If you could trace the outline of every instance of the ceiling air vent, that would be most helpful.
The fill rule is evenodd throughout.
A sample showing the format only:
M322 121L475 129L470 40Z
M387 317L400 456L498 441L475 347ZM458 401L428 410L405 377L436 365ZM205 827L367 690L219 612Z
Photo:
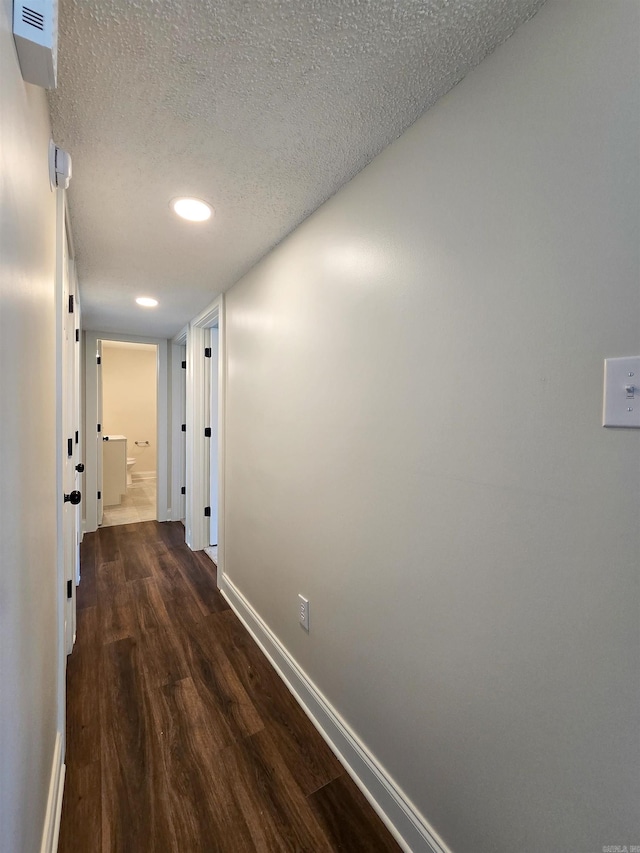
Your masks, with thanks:
M14 0L13 7L13 33L23 78L27 82L49 89L56 88L57 64L57 0L29 0L25 2Z

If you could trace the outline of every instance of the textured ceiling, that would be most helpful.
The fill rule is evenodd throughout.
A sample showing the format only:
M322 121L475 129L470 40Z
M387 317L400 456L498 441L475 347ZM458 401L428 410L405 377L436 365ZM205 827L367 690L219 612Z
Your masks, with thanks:
M70 208L86 328L170 337L220 292L227 289L301 221L364 166L543 4L544 0L176 0L60 0L59 88L50 94L54 139L73 154ZM179 220L167 205L173 197L192 194L214 205L215 218L201 225ZM154 295L161 303L155 310L138 308L132 300L139 295Z

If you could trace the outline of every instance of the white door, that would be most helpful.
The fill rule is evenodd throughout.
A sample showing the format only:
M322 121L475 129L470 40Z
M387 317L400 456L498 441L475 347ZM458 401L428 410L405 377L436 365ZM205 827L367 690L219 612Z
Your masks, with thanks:
M77 427L76 404L76 360L78 356L76 338L76 324L77 306L74 280L71 274L68 242L65 228L63 243L62 274L63 291L62 297L62 433L63 445L61 449L63 458L62 475L64 496L62 519L63 559L66 602L64 617L64 629L66 652L71 653L75 639L76 625L75 595L77 566L77 506L81 498L78 486L76 431Z
M98 339L97 344L96 358L97 364L97 426L96 436L97 448L97 463L96 467L97 479L97 522L98 526L102 525L103 519L103 501L102 497L103 485L103 406L102 375L102 341Z
M218 350L219 336L219 327L212 327L210 331L210 345L211 349L209 385L210 392L209 407L209 422L211 426L211 438L209 446L209 480L210 484L209 504L211 508L209 542L211 546L217 546L218 542L218 366L219 354Z
M185 509L186 505L185 495L186 489L186 432L181 430L180 433L180 462L179 464L180 474L181 496L180 494L178 516L184 526L186 513ZM180 371L180 410L181 414L180 419L181 424L186 424L186 347L181 347L181 364L185 366Z
M72 258L70 262L71 285L75 299L75 309L74 394L74 411L75 431L74 435L76 482L76 488L84 495L84 459L83 455L84 445L84 438L81 427L81 313L78 282L75 265ZM83 503L76 505L75 531L76 535L75 550L75 585L80 584L80 548L82 533Z

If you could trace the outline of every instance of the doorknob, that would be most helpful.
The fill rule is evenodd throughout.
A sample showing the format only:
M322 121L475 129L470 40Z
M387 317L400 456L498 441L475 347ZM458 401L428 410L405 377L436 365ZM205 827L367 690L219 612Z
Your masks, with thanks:
M69 502L73 505L78 505L81 501L82 497L80 491L74 490L69 494L64 494L64 502Z
M85 467L83 463L80 463L75 466L75 470L80 473L83 473L85 469Z
M107 441L109 440L109 436L103 436L102 439L103 441Z

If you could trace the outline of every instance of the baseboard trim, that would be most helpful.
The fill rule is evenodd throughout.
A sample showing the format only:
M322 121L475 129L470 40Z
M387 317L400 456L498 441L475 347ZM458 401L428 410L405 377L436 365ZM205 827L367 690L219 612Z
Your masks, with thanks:
M132 482L134 482L142 480L157 479L157 471L139 471L141 472L132 473Z
M66 766L63 761L62 742L62 735L59 731L56 736L45 819L41 847L41 853L56 853L58 845Z
M363 744L290 655L243 595L225 573L219 590L263 651L304 711L406 853L452 853L442 841L375 758Z

